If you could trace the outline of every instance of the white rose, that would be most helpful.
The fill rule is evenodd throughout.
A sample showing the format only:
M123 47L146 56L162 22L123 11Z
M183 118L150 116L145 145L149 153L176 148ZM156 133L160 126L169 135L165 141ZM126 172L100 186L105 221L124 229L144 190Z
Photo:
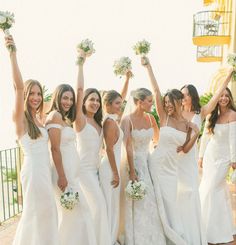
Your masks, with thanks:
M6 17L2 16L0 16L0 24L4 24L6 21Z
M7 22L9 25L12 25L12 22L9 18Z

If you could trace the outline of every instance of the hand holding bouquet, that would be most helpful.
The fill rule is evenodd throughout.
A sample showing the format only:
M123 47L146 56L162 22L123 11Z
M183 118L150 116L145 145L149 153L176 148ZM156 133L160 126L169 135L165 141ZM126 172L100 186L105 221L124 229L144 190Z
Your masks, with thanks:
M234 70L232 75L233 81L236 81L236 53L231 53L233 54L229 54L227 58L227 63L232 66Z
M77 50L79 54L78 60L77 63L78 64L80 65L84 63L84 59L85 60L83 56L84 55L85 57L89 57L90 56L94 53L95 53L94 45L91 40L87 39L83 40L77 45ZM83 54L82 56L81 54L82 54Z
M72 210L79 202L79 193L77 192L75 192L70 188L68 189L61 195L60 200L61 206L65 208L65 209Z
M123 76L127 74L128 72L131 77L133 76L132 73L130 74L132 67L132 62L130 58L128 57L121 57L120 59L115 61L113 66L115 75L119 76L117 75Z
M14 22L15 22L14 18L14 14L7 11L6 12L2 11L0 11L0 29L2 29L5 34L6 38L8 36L10 36L10 34L9 30ZM6 48L8 48L10 52L15 51L16 51L16 49L15 45L10 45Z
M127 187L125 188L125 192L127 197L133 200L142 200L146 194L146 185L142 180L138 181L134 181L134 182L130 180L128 183Z

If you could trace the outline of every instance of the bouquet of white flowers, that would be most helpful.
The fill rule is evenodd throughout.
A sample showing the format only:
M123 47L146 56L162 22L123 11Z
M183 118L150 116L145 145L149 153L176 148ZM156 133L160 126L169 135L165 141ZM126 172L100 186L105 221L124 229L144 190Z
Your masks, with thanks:
M125 192L127 197L133 200L142 200L146 194L146 185L142 180L138 181L134 181L134 182L130 180L128 183L127 187L125 188Z
M232 173L230 177L230 179L231 183L236 184L236 168Z
M233 76L233 80L236 81L236 53L231 53L233 54L229 54L227 58L227 60L228 64L232 66L234 69Z
M143 40L138 42L134 45L134 47L133 48L136 54L136 55L140 55L144 57L147 55L150 50L150 46L151 44L145 40Z
M14 14L7 11L3 12L5 11L0 11L0 29L2 29L6 36L10 35L9 29L10 29L12 25L15 21L14 18ZM8 47L8 48L11 52L16 50L15 46L12 45Z
M77 46L77 51L80 52L84 52L86 57L88 57L92 55L94 53L95 53L94 45L92 41L88 39L84 39L86 40L82 40ZM79 57L77 63L78 64L82 64L83 62L83 57Z
M65 209L72 210L75 206L76 205L79 203L79 194L78 192L74 192L71 188L69 188L61 195L60 200L61 206L65 208Z
M132 67L132 62L130 58L128 57L121 57L121 58L115 61L113 66L115 75L117 75L118 77L118 75L122 76L126 75L128 71L131 71Z

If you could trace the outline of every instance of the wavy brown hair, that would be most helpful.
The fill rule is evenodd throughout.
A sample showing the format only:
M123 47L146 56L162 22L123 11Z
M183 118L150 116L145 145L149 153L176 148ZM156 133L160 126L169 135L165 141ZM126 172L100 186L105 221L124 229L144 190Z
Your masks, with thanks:
M183 95L181 91L177 89L172 89L168 91L167 91L165 95L163 97L163 106L165 109L165 99L168 95L170 101L173 106L175 111L176 111L176 106L174 102L176 102L174 101L178 102L182 101L183 97Z
M101 96L98 90L94 88L89 88L84 91L83 103L82 108L83 113L86 115L87 112L85 107L85 103L88 98L90 94L95 93L98 95L100 103L100 106L96 113L94 114L94 118L97 124L101 127L102 127L102 117L103 119L102 110L102 101Z
M113 101L119 97L122 98L122 97L117 91L113 90L109 90L109 91L104 92L102 98L102 100L103 106L112 105Z
M188 93L191 98L192 102L191 111L193 111L197 114L199 114L201 112L201 108L199 95L197 90L195 86L191 84L186 84L188 85L184 85L181 89L182 92L182 89L186 88L188 91Z
M210 116L208 121L208 125L207 127L208 131L210 134L214 134L214 129L218 118L220 114L219 111L219 103L217 103L216 107L215 107ZM236 108L234 103L232 94L229 88L226 88L226 90L229 96L229 102L227 106L228 108L234 111L236 111Z
M69 123L73 123L75 120L76 114L75 95L74 89L68 84L60 84L55 90L52 97L52 100L50 108L47 114L54 110L55 110L61 114L62 116L63 121L69 120ZM73 95L73 104L68 112L64 112L61 105L61 100L64 93L70 91Z
M42 135L40 130L38 126L35 124L28 101L31 91L32 87L36 85L39 87L41 94L42 100L38 108L36 113L40 116L40 118L42 117L43 105L43 90L41 85L37 80L29 79L24 84L24 112L26 120L27 126L28 135L29 135L31 139L36 139L40 137Z

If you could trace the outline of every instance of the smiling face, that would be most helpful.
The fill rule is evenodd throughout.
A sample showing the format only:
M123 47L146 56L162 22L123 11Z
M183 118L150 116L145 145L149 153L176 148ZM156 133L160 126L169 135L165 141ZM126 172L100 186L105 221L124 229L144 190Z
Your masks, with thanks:
M40 88L37 84L36 84L31 87L27 100L27 102L28 104L31 109L37 111L41 105L43 101L43 97L42 92Z
M100 99L99 95L95 92L91 93L90 93L87 98L84 104L84 106L86 110L86 112L93 114L95 114L99 109L101 105Z
M227 107L229 106L230 98L229 92L226 90L224 90L224 91L220 97L218 103L220 107Z
M63 93L61 97L61 102L60 100L62 110L66 113L67 112L68 112L73 105L74 101L74 97L72 92L71 91L67 91Z
M150 112L153 104L153 96L151 95L149 96L145 96L147 97L143 100L139 100L139 104L142 109L146 112Z
M122 104L122 100L120 96L117 97L113 100L111 104L107 104L106 107L107 112L111 114L119 114L121 111Z
M188 88L184 87L181 91L183 95L182 105L185 106L191 106L192 104L192 99L189 93Z
M164 97L164 105L166 113L170 116L174 114L173 113L175 112L175 107L172 103L168 95Z

